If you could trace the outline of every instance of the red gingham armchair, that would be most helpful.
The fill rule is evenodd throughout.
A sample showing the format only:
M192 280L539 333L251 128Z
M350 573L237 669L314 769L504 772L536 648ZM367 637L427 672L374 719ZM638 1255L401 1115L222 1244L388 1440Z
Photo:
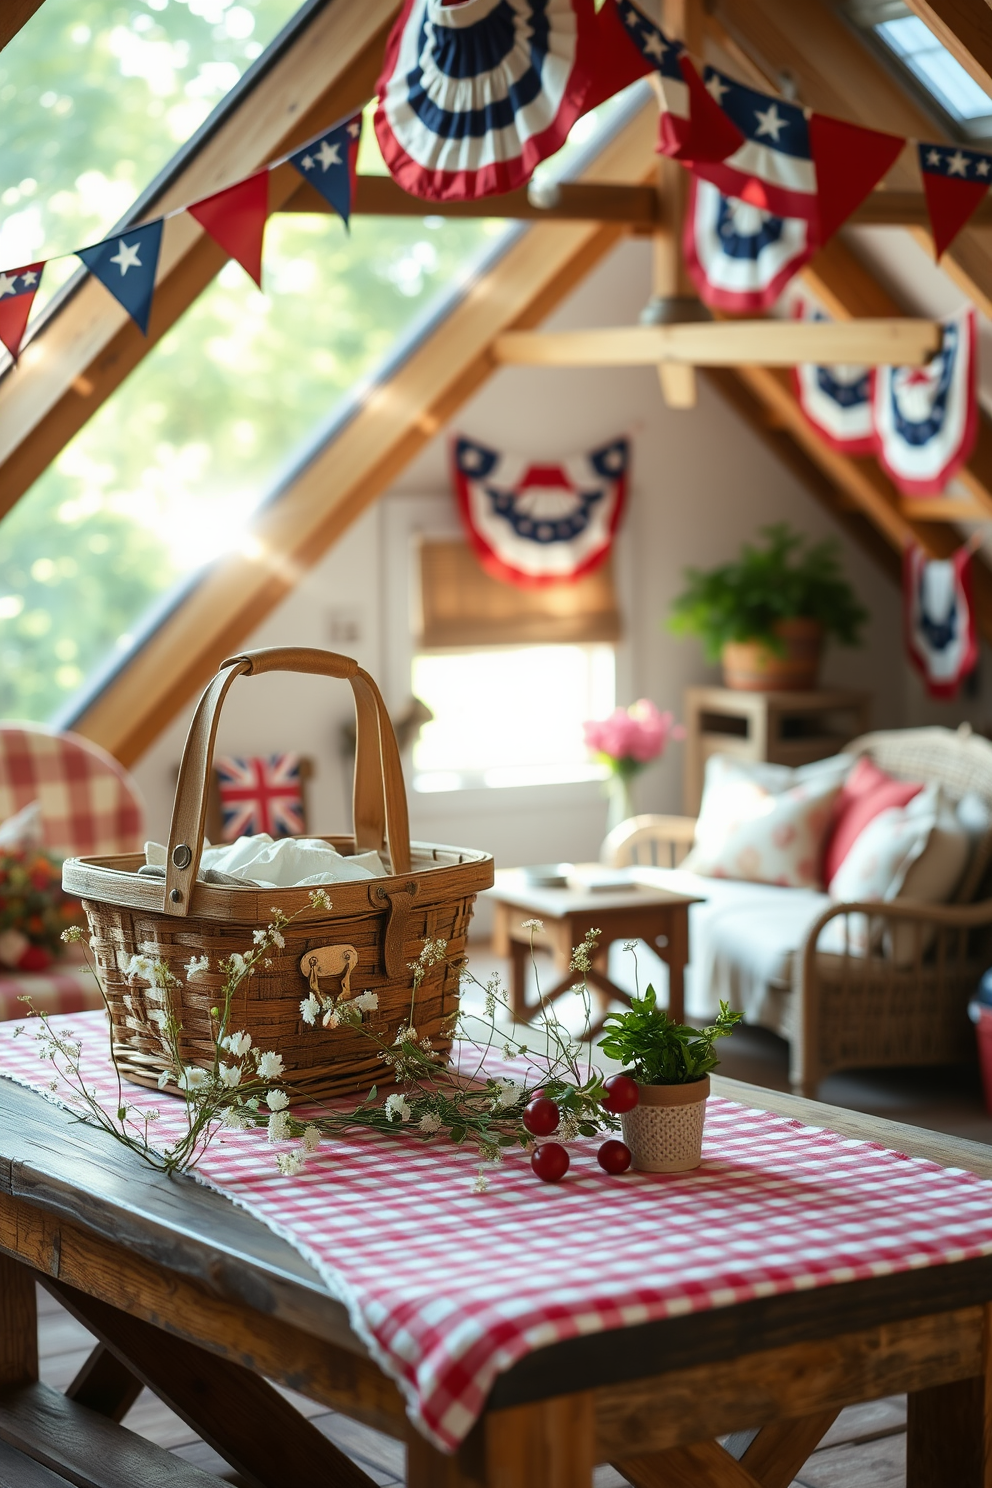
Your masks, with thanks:
M0 724L0 823L32 803L39 802L45 849L61 856L96 855L135 851L142 848L145 812L135 782L117 761L99 747L77 735L53 732L37 724ZM69 955L46 972L30 973L0 968L0 1020L24 1017L26 1009L17 998L29 994L38 1008L51 1013L75 1012L103 1005L92 975L71 956L76 949L70 946Z

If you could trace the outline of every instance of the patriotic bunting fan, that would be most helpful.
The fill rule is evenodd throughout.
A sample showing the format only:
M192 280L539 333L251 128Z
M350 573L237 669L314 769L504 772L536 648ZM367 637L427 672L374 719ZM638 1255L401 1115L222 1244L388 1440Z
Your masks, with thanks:
M388 41L374 125L384 159L397 183L411 194L430 200L473 199L522 187L540 161L560 149L577 117L650 69L619 26L613 0L597 13L594 0L465 0L453 6L438 0L407 0Z
M897 486L908 496L939 495L968 458L974 445L978 424L976 377L976 313L971 307L944 323L942 350L924 367L878 367L873 374L873 418L878 459Z
M482 566L495 578L525 588L574 581L598 566L608 555L623 511L626 492L629 447L627 439L619 438L583 457L572 458L559 465L535 465L520 457L500 454L467 438L457 437L452 448L454 485L463 521Z
M869 455L875 452L871 388L871 369L863 365L841 365L823 366L806 363L795 367L793 374L796 396L807 419L832 448L849 455ZM808 319L825 322L826 317L819 311L804 311ZM803 317L804 307L801 302L796 308L797 317Z
M948 560L929 559L917 545L911 545L906 551L904 562L904 620L907 650L930 695L944 700L955 696L963 680L974 668L978 659L978 644L971 593L969 548L963 547Z
M300 771L300 757L296 752L262 757L247 758L219 756L214 760L222 814L222 837L225 842L235 841L239 836L267 834L275 838L304 834L305 828Z
M700 297L707 306L732 311L757 311L769 308L778 298L786 284L816 252L808 223L802 218L781 218L739 199L724 196L717 187L702 179L692 180L683 246L686 266Z

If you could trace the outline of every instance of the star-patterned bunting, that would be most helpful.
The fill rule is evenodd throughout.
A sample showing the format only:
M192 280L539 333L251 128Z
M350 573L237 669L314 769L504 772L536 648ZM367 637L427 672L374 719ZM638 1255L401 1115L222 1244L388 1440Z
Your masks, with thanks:
M813 241L822 244L836 231L892 165L904 145L904 139L802 110L799 106L749 88L709 66L705 71L706 90L742 134L742 146L721 161L690 164L696 174L718 186L722 192L775 215L808 221Z
M162 235L162 218L114 235L101 243L78 251L78 255L89 270L124 307L143 333L147 333Z
M344 123L331 128L316 140L290 156L290 161L297 170L324 198L348 225L352 204L362 121L362 115L358 114Z
M935 256L938 260L975 211L992 183L992 155L955 145L919 143L917 147L920 167L934 242Z
M268 208L268 170L264 169L222 191L189 206L187 210L229 255L242 265L257 285L261 287L262 247Z
M687 162L694 160L721 161L741 145L743 137L707 91L682 43L671 40L629 0L620 0L619 14L628 35L645 59L655 66L661 102L658 152Z
M19 268L0 272L0 340L16 362L32 304L40 284L44 263L36 263Z

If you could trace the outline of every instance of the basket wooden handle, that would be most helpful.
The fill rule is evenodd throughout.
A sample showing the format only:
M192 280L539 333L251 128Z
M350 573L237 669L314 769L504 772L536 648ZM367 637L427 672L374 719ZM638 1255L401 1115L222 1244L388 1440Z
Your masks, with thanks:
M220 712L233 679L273 671L292 671L349 680L353 692L356 712L356 747L354 789L355 850L382 850L388 841L393 875L410 872L409 829L406 796L399 753L392 725L375 682L353 659L315 648L273 647L252 651L227 659L205 690L194 713L180 767L166 862L164 912L181 917L187 914L202 855L209 780Z

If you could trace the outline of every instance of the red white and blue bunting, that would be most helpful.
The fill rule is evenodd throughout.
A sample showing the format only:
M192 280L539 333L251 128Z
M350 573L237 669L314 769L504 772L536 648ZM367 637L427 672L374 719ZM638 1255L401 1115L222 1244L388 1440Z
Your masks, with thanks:
M358 114L337 122L291 153L206 198L179 207L159 217L117 231L102 242L73 252L123 307L146 336L148 332L165 221L186 212L261 286L263 237L269 212L269 172L289 162L330 204L347 225L352 204L362 116ZM0 340L16 363L23 340L30 312L47 260L0 272Z
M974 669L978 659L978 644L970 581L971 550L966 545L947 560L929 559L917 545L909 545L904 556L904 622L907 651L931 696L941 699L954 698L965 677Z
M908 496L939 495L971 455L978 429L976 344L976 312L970 308L944 322L942 349L923 367L879 367L873 370L873 421L877 458L895 484Z
M600 565L608 556L625 506L630 442L622 437L585 455L554 464L535 464L522 457L499 453L461 435L452 444L453 481L460 512L470 540L484 569L496 579L524 588L573 582Z
M787 283L817 251L808 222L801 218L781 218L737 198L726 196L707 180L694 178L691 184L689 206L684 229L683 251L686 267L702 301L710 307L736 312L766 310L775 303Z
M407 0L387 44L374 127L384 159L400 187L426 200L474 199L524 186L539 162L559 150L578 116L651 69L628 41L612 1L598 12L593 0L468 0L446 5L443 0Z
M871 369L866 366L844 364L831 366L804 364L793 369L795 393L806 418L830 447L849 456L874 455L876 448L872 399ZM828 317L798 301L795 310L797 317L823 321Z

